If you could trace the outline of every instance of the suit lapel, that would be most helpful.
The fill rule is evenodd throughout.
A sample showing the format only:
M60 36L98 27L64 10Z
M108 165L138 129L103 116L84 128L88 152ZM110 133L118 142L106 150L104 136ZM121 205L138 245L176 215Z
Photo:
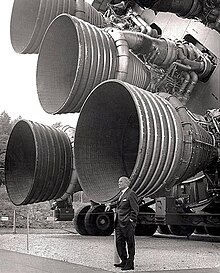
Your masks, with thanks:
M129 192L129 187L123 194L120 199L119 203L119 205L126 196L127 198L127 196Z

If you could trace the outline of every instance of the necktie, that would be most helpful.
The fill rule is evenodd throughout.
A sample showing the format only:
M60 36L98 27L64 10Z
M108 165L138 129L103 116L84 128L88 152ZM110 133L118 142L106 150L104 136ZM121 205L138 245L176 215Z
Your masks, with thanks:
M124 193L125 192L121 192L119 197L119 201L120 201Z

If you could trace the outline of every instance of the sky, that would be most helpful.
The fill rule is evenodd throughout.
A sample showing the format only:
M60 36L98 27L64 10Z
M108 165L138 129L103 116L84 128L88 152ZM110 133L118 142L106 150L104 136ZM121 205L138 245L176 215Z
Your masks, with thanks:
M69 114L55 115L47 114L42 108L39 101L37 93L36 82L37 54L19 54L14 51L11 45L10 36L10 25L11 13L14 0L0 0L0 113L6 111L13 120L19 117L50 126L56 122L60 122L64 125L69 125L75 127L76 125L79 114Z

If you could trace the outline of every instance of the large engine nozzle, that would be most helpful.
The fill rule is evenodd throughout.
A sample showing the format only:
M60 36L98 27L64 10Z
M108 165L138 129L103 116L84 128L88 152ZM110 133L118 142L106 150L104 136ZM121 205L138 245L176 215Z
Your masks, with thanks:
M14 49L17 53L38 53L40 45L46 30L49 25L55 17L62 13L67 13L89 22L100 27L105 25L105 21L103 16L94 8L88 3L84 0L73 0L69 1L51 0L14 0L14 3L11 18L11 25L10 29L11 35L11 42Z
M43 108L46 112L51 114L75 112L79 112L83 103L93 88L103 81L108 79L115 78L129 82L138 86L144 88L150 83L150 72L140 60L133 54L129 50L126 40L121 33L111 29L107 32L92 25L69 15L59 15L52 23L49 27L45 35L39 52L37 70L37 81L38 97Z
M5 164L6 182L6 186L8 194L12 202L16 205L23 205L60 198L65 195L68 191L70 184L76 188L77 181L75 175L73 172L73 156L71 142L67 134L60 130L40 124L25 120L20 120L14 127L10 136L7 147Z
M83 190L89 198L97 202L107 202L112 200L118 195L118 178L125 175L131 178L131 187L140 197L155 196L162 190L168 189L194 175L208 166L217 156L217 149L215 145L215 139L195 121L178 99L166 93L153 94L124 82L113 80L109 80L97 86L88 98L81 111L77 125L75 139L76 170Z
M183 1L185 0L169 0L165 1L161 0L135 0L140 6L145 7L152 9L156 11L166 12L170 12L175 13L181 16L188 17L189 17L198 13L201 9L201 4L199 1L193 0Z

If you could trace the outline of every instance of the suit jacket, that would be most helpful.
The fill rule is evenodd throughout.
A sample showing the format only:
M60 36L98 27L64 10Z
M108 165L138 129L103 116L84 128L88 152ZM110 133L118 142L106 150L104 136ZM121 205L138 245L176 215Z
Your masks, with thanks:
M119 224L122 227L124 227L128 225L129 222L130 224L132 219L132 223L135 227L137 220L137 218L139 210L138 200L137 196L135 192L129 188L125 192L117 203L116 210L116 214L115 225Z

